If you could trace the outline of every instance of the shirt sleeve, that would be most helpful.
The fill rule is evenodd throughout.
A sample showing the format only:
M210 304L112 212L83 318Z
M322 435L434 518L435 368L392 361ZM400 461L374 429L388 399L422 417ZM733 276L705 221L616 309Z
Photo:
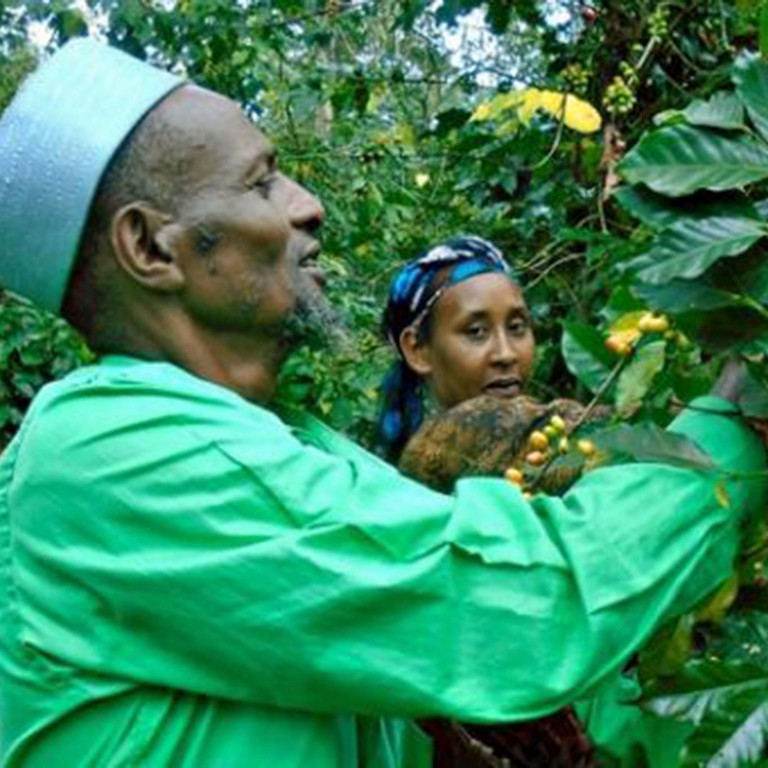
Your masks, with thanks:
M529 504L512 484L496 479L465 479L452 497L433 493L366 454L340 456L303 443L277 416L211 388L107 387L49 397L22 435L9 498L14 523L15 581L23 606L25 643L46 658L90 673L267 705L313 711L404 716L443 715L478 721L526 719L547 713L572 700L615 670L664 618L688 608L727 574L736 550L740 516L763 497L763 483L728 477L729 506L723 506L714 490L722 474L645 463L602 469L583 477L564 498L539 497ZM763 452L755 438L730 414L688 412L672 428L692 437L727 471L763 468ZM721 400L702 401L711 410L729 410Z

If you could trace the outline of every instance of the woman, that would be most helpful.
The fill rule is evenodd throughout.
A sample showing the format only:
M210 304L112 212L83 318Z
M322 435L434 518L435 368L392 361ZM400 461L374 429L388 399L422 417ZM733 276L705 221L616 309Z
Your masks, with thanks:
M402 268L392 283L384 317L384 330L399 355L385 382L380 434L387 455L407 473L440 490L450 491L457 478L471 474L499 474L526 453L529 433L547 424L555 413L573 425L584 410L570 400L544 405L522 395L532 373L535 345L529 311L516 276L496 247L479 237L460 237L444 242ZM546 718L516 725L472 726L431 719L421 725L435 740L435 766L586 766L592 763L591 748L571 710L564 710ZM423 424L425 409L437 410L441 415Z
M384 330L398 353L398 358L384 383L384 406L380 423L380 436L390 458L397 458L408 440L420 427L424 413L424 397L429 395L442 410L482 394L507 399L519 395L530 378L533 363L534 341L528 309L515 276L498 250L490 243L477 237L452 238L403 267L392 283L384 317Z

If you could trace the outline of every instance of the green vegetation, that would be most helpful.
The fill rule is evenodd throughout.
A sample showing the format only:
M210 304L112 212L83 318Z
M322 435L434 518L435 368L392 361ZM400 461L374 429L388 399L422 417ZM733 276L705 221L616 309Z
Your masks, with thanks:
M390 358L377 330L388 279L401 262L449 234L472 231L496 241L513 260L527 288L540 343L535 392L543 397L604 395L625 421L665 422L676 403L708 391L728 350L749 360L753 384L742 406L752 417L768 418L766 353L768 349L768 251L768 67L755 51L768 51L768 4L758 0L519 0L444 0L435 4L424 0L285 0L281 2L89 0L90 16L68 1L0 2L0 109L37 58L25 35L31 25L44 24L51 33L50 48L94 25L110 42L136 55L183 69L190 78L239 100L280 146L283 168L322 197L328 212L322 261L331 279L330 294L353 328L353 341L335 353L302 350L288 362L281 391L362 442L371 441L378 385ZM685 750L689 764L733 765L766 756L768 672L766 603L768 532L762 525L748 535L738 582L729 582L706 610L666 628L643 653L640 666L650 707L660 714L688 719L698 725ZM35 388L88 358L87 351L62 325L7 297L0 308L0 436L10 438ZM607 440L614 451L659 456L672 449L654 427L624 427ZM446 34L465 36L461 56L447 50ZM648 312L664 313L672 325L659 324ZM467 12L485 10L487 25ZM598 131L590 104L603 115Z

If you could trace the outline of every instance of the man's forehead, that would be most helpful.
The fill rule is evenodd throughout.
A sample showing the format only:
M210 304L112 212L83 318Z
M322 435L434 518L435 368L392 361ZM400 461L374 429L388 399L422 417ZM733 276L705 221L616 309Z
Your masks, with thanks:
M155 109L168 127L187 137L193 147L201 150L214 148L224 143L228 152L236 154L259 155L270 159L275 153L273 145L259 129L246 116L239 105L230 99L220 94L193 84L188 84L178 89L166 97Z

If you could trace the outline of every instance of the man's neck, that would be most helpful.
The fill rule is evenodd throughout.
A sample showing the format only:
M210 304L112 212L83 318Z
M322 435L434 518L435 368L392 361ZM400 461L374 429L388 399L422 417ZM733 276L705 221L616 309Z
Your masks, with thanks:
M118 344L112 344L98 351L105 353L128 355L142 359L173 363L199 377L216 383L236 392L249 401L267 404L275 393L280 367L286 356L286 347L277 330L244 334L211 330L187 324L172 322L157 333L124 334Z

